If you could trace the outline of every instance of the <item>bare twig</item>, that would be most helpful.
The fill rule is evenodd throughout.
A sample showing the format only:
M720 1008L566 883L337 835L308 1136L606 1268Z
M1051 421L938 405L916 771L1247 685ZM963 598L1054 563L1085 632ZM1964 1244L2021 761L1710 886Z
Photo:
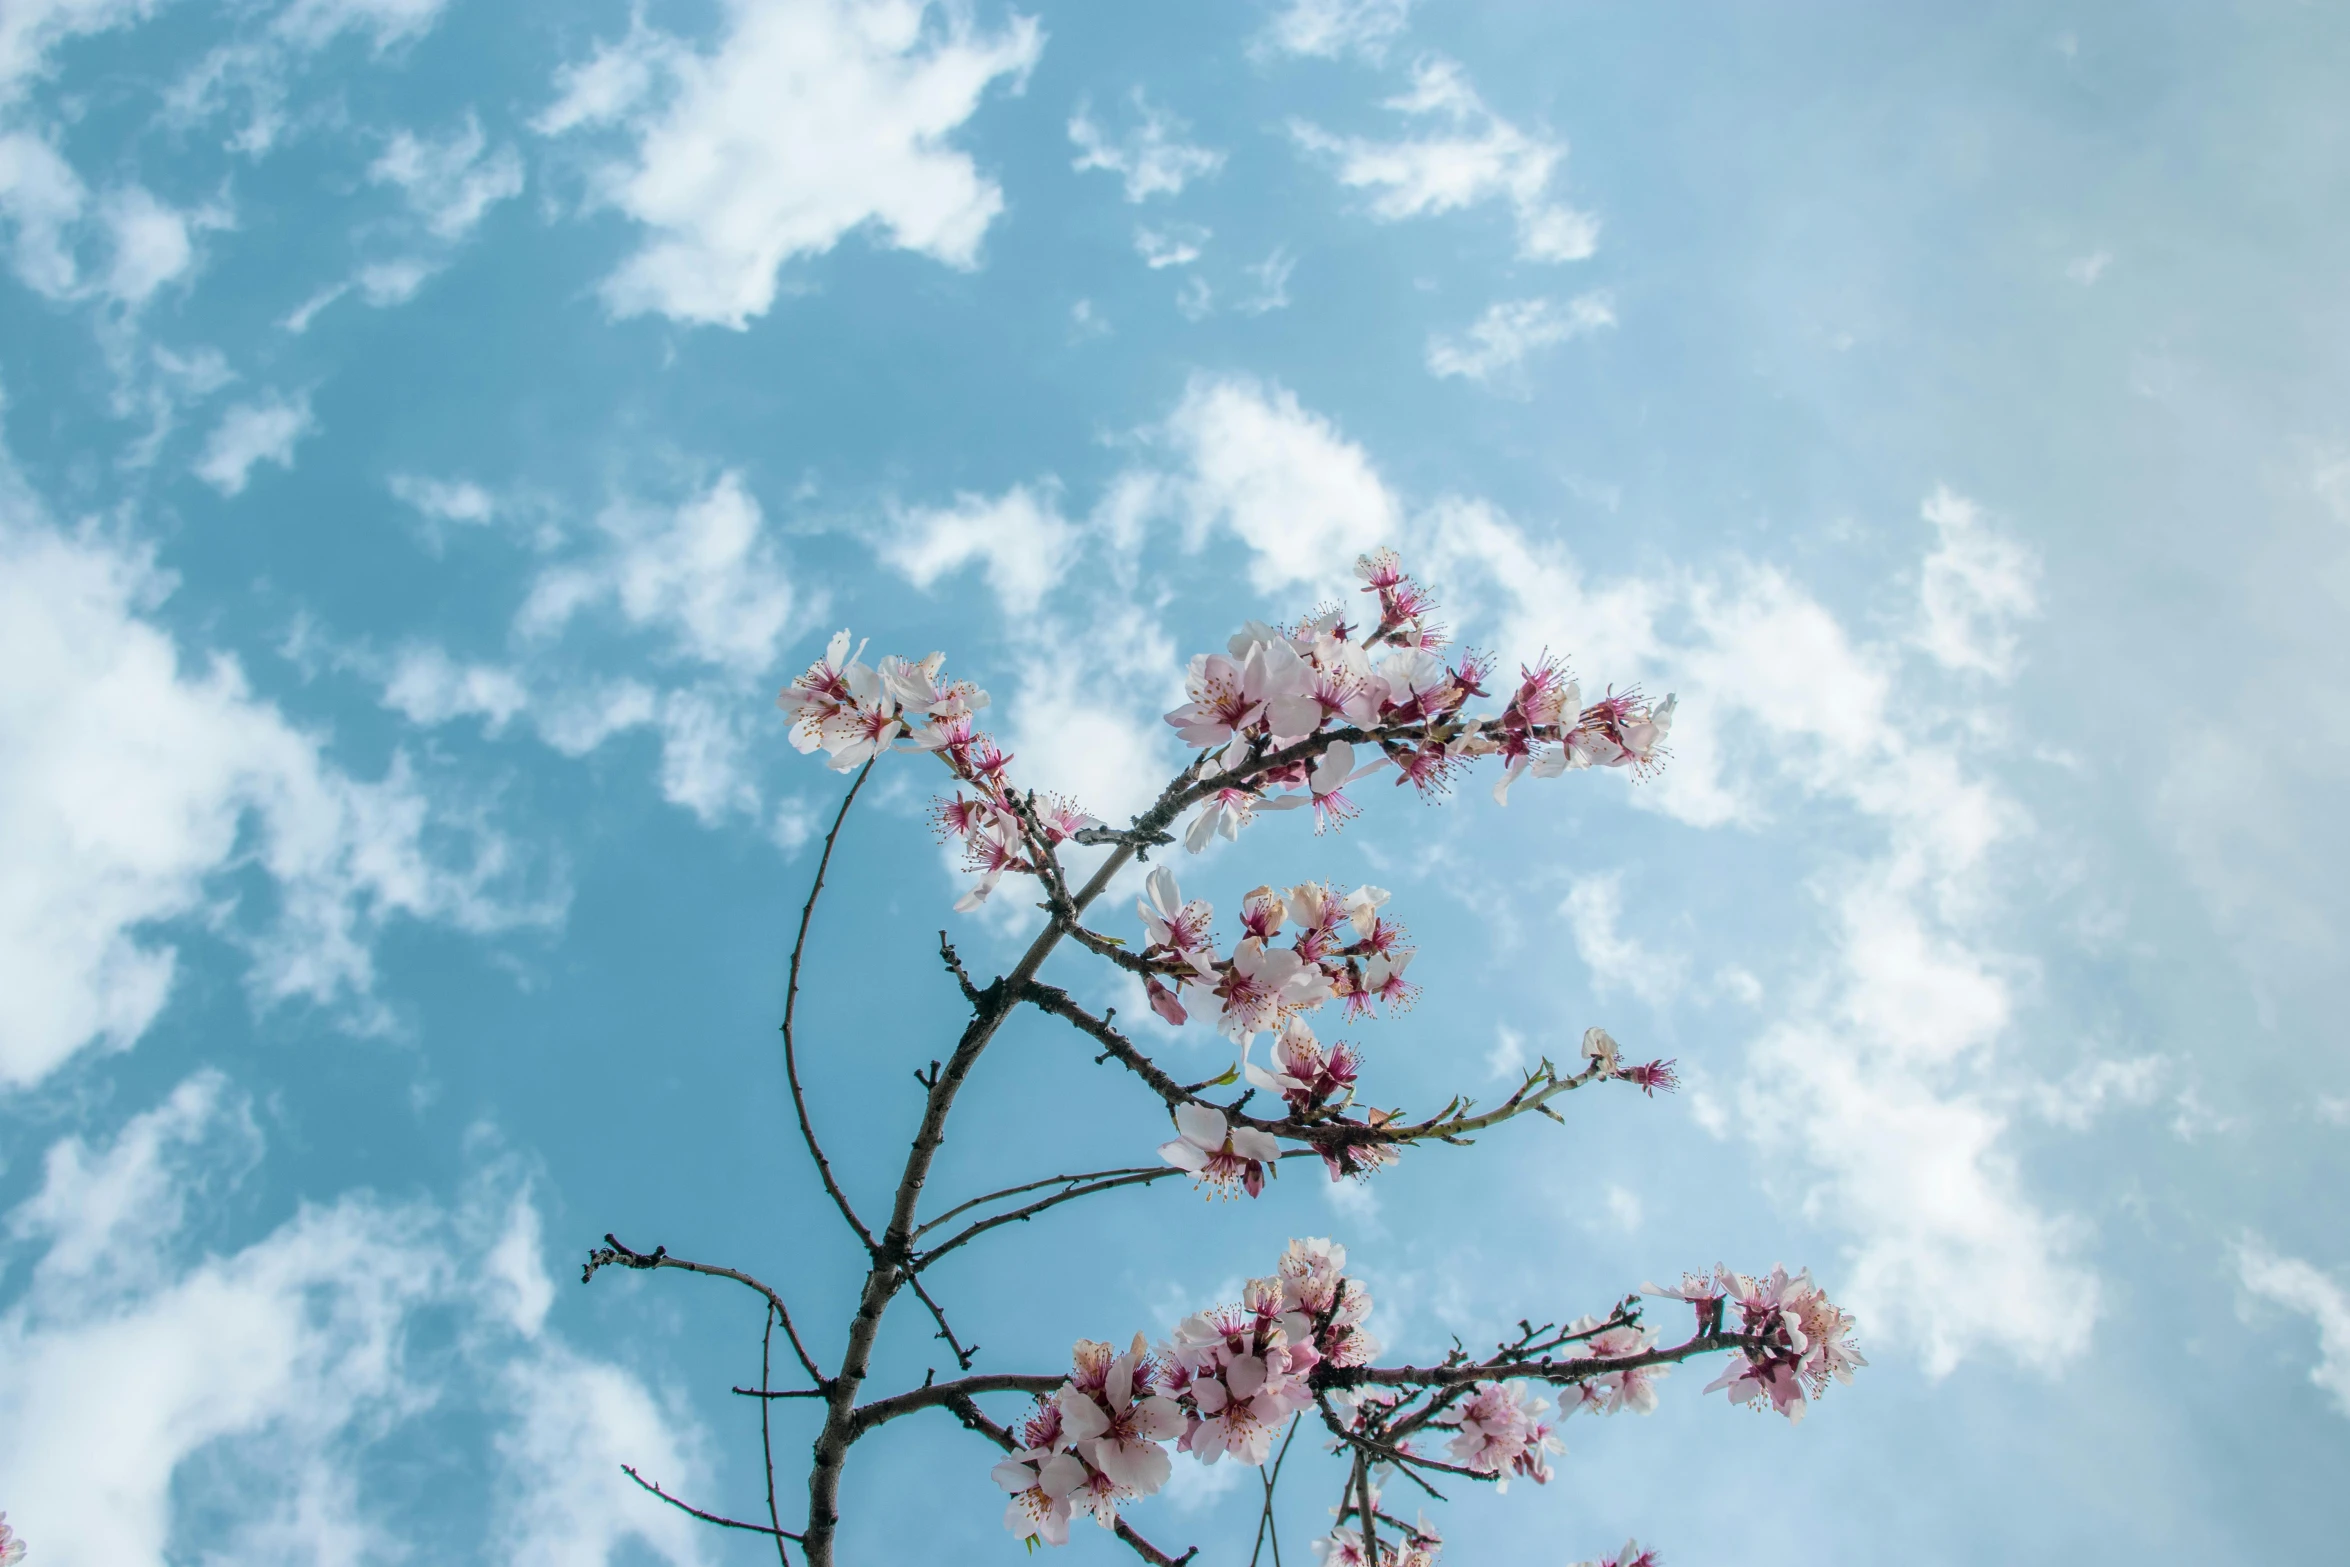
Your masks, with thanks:
M735 1281L759 1293L767 1302L775 1318L780 1321L797 1356L809 1377L821 1386L827 1381L799 1338L784 1300L775 1290L754 1277L736 1269L669 1256L664 1245L649 1253L636 1252L607 1232L604 1247L591 1252L581 1280L586 1283L602 1267L616 1265L635 1270L676 1269Z
M838 1183L814 1130L797 1062L795 1022L803 959L813 915L837 840L849 810L878 759L878 753L856 775L827 833L809 894L803 908L789 963L782 1032L787 1073L799 1128L825 1188L845 1222L871 1253L875 1247L874 1237L858 1216Z
M791 1567L784 1549L776 1492L769 1403L763 1398L760 1403L760 1425L766 1498L771 1524L775 1528L779 1567ZM771 1367L771 1344L775 1313L771 1305L762 1331L761 1388L763 1393L769 1389Z
M1282 1567L1273 1505L1281 1468L1295 1439L1301 1417L1293 1416L1288 1430L1272 1465L1259 1468L1264 1493L1260 1519L1249 1567L1257 1567L1259 1557L1269 1536L1273 1554L1273 1567Z
M801 1541L801 1535L775 1527L732 1519L697 1508L669 1494L658 1485L643 1478L633 1466L622 1464L622 1469L635 1483L670 1505L700 1520L724 1527L773 1536L780 1540Z
M1168 1177L1187 1173L1171 1165L1152 1169L1136 1169L1068 1189L1036 1202L974 1223L935 1247L919 1255L913 1264L916 1272L927 1268L944 1256L991 1230L1010 1223L1025 1222L1038 1214L1070 1201L1125 1186L1149 1184Z
M1137 1168L1125 1168L1051 1177L1025 1183L969 1199L917 1227L912 1236L916 1239L966 1211L993 1202L1054 1186L1071 1186L1117 1177L1158 1172Z
M946 1342L958 1363L958 1369L968 1371L980 1347L975 1343L967 1348L958 1340L942 1309L923 1287L919 1279L917 1269L909 1271L907 1283L930 1312L939 1327L936 1337Z

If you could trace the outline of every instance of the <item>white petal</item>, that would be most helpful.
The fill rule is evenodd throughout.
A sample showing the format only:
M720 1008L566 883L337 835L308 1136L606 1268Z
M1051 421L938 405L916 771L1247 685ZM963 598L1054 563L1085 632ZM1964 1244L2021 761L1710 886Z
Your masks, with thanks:
M1174 1108L1174 1120L1184 1140L1206 1150L1221 1150L1226 1139L1228 1124L1223 1113L1210 1107L1187 1103Z

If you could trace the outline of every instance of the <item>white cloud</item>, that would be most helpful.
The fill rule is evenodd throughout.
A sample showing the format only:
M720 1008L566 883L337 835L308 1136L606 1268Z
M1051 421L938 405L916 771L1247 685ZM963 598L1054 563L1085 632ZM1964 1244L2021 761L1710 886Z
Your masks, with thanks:
M1187 319L1195 322L1204 319L1213 312L1213 288L1204 276L1197 274L1188 275L1175 297L1176 309Z
M16 275L26 286L50 298L68 298L78 285L79 275L69 230L80 220L89 198L80 177L48 143L26 132L14 132L0 137L0 213L14 230L11 260Z
M112 242L113 258L99 290L107 297L132 307L145 303L158 289L189 271L196 259L189 216L168 207L142 187L133 186L112 191L100 202L100 218ZM215 227L221 220L207 213L202 220Z
M509 1488L502 1491L493 1544L503 1560L525 1563L577 1563L584 1567L608 1567L631 1539L678 1567L702 1561L702 1526L635 1487L619 1471L624 1462L667 1488L691 1490L710 1467L702 1442L681 1412L656 1400L636 1377L621 1368L580 1355L557 1343L500 1369L499 1384L512 1419L495 1444Z
M1496 1079L1514 1078L1523 1074L1528 1064L1526 1042L1523 1035L1505 1025L1497 1026L1495 1044L1485 1057L1489 1077Z
M520 194L524 183L522 160L511 144L491 149L475 115L469 110L461 127L442 140L422 139L405 130L398 131L368 171L371 182L396 186L433 237L451 243L466 237L496 203Z
M780 266L796 256L826 253L850 230L870 226L888 243L960 268L976 265L981 239L1004 203L1001 190L949 141L1000 77L1019 89L1040 54L1044 36L1033 18L1013 16L1000 32L981 33L959 5L936 15L921 0L729 0L725 34L707 55L644 29L565 74L563 97L539 121L561 132L621 120L636 139L630 160L604 170L599 196L653 233L604 285L604 298L617 316L654 312L685 321L742 327L772 306ZM674 89L657 109L656 81Z
M236 404L229 408L213 431L192 471L225 496L237 496L246 488L253 468L264 460L290 471L294 464L294 447L300 439L317 429L307 393L290 397L273 393L256 402Z
M1176 505L1195 549L1212 528L1226 528L1251 549L1251 584L1263 592L1347 583L1355 555L1394 539L1401 522L1400 508L1361 447L1346 438L1330 421L1301 407L1293 393L1245 379L1198 377L1191 382L1176 410L1156 435L1180 464L1161 494Z
M2306 1261L2276 1254L2256 1238L2248 1238L2238 1249L2238 1269L2243 1286L2254 1295L2310 1319L2319 1333L2320 1361L2308 1374L2311 1382L2326 1392L2345 1416L2350 1416L2350 1292Z
M765 672L777 660L792 625L796 594L784 564L765 528L763 512L737 472L726 472L700 494L673 508L616 499L596 519L603 546L588 559L549 566L535 582L517 623L529 638L551 637L587 608L612 602L630 625L666 633L676 655L752 678Z
M1261 314L1286 308L1291 303L1287 285L1295 270L1296 260L1285 248L1278 246L1261 261L1244 268L1245 273L1256 280L1258 288L1255 294L1239 303L1238 308L1246 314Z
M1384 58L1386 47L1404 32L1413 0L1288 0L1251 44L1251 53L1261 57L1281 55L1334 58L1349 52L1377 62Z
M497 514L498 508L493 497L479 485L467 480L441 480L422 475L394 474L387 484L394 496L433 521L476 524L491 522Z
M666 693L654 717L663 741L659 780L665 800L691 811L704 826L716 825L734 812L757 818L763 807L747 754L746 720L769 712L763 704L744 703L738 692L679 689Z
M241 95L246 105L245 124L228 137L227 148L257 158L271 150L293 119L287 108L296 71L343 36L354 33L366 39L377 57L392 55L430 30L446 7L446 0L291 0L268 15L268 6L246 6L237 35L207 52L165 94L166 114L183 125L196 125Z
M2068 263L2065 270L2068 279L2085 287L2094 285L2113 261L2111 253L2102 249L2077 258Z
M1135 232L1136 251L1153 270L1186 265L1198 260L1212 231L1201 225L1178 223L1160 229L1138 226Z
M417 257L406 257L362 266L352 279L366 303L375 308L386 308L405 303L414 298L437 269L436 264Z
M97 33L146 19L162 0L12 0L0 13L0 104L12 100L29 80L45 70L48 50L72 37Z
M1971 747L1913 724L1894 649L1860 642L1784 573L1749 565L1592 585L1560 549L1538 546L1488 507L1452 500L1415 519L1417 546L1450 605L1504 647L1575 647L1589 677L1680 692L1673 764L1636 798L1698 827L1740 825L1814 801L1877 823L1882 847L1824 870L1815 888L1832 932L1819 961L1778 989L1780 1010L1752 1044L1736 1103L1745 1129L1818 1219L1852 1239L1841 1287L1875 1330L1909 1340L1936 1374L1985 1349L2049 1367L2084 1348L2098 1309L2097 1280L2074 1260L2077 1226L2043 1210L2007 1142L2012 1103L1999 1066L2018 1025L2008 973L2018 961L2000 950L1993 854L2028 828L2015 804L1970 771ZM1637 968L1610 940L1593 942L1601 962ZM1935 612L1922 598L1911 612L1922 629Z
M1138 86L1129 99L1139 122L1124 137L1114 141L1092 120L1088 107L1081 103L1068 123L1068 134L1080 153L1071 166L1077 171L1102 170L1121 176L1127 201L1139 203L1157 195L1176 196L1190 181L1215 174L1226 160L1223 152L1185 143L1180 138L1190 127L1174 115L1151 106Z
M41 1187L7 1221L17 1258L33 1252L30 1282L0 1318L0 1471L11 1475L10 1519L46 1562L68 1567L146 1567L185 1557L187 1530L200 1527L220 1560L387 1562L403 1559L401 1521L370 1496L372 1444L413 1421L444 1420L443 1446L480 1442L472 1461L499 1498L498 1534L514 1560L607 1561L631 1537L677 1565L701 1560L691 1522L636 1491L617 1470L616 1451L696 1485L707 1471L699 1432L617 1367L584 1357L543 1327L552 1288L539 1255L537 1214L522 1191L486 1190L460 1211L354 1196L304 1207L275 1230L244 1248L196 1255L190 1232L261 1153L249 1105L216 1074L200 1074L99 1147L71 1137L49 1149ZM428 1320L454 1331L418 1334Z
M1422 122L1436 122L1426 135L1392 141L1335 136L1303 121L1291 122L1292 135L1304 149L1333 159L1342 185L1371 193L1370 212L1384 222L1431 216L1494 200L1507 201L1516 215L1519 255L1528 260L1560 262L1583 259L1594 253L1599 226L1597 218L1549 198L1552 176L1567 154L1565 143L1525 132L1494 114L1475 93L1458 63L1432 57L1415 66L1413 90L1388 101L1386 106Z
M880 557L925 591L941 578L978 562L1006 615L1031 615L1070 566L1077 532L1060 514L1053 488L1018 485L996 498L960 493L951 507L902 509L893 514L894 535L880 546Z
M1579 956L1591 972L1596 992L1602 997L1625 990L1654 1007L1666 1007L1683 988L1686 964L1678 955L1658 955L1619 930L1623 893L1621 872L1576 878L1560 910L1570 929Z
M485 664L459 664L436 646L411 646L398 655L384 691L384 703L418 724L437 725L461 716L482 716L490 733L496 733L528 706L528 692L519 676L511 669Z
M424 35L435 23L448 0L293 0L273 19L272 31L308 50L318 50L346 31L366 34L379 52Z
M1564 305L1546 298L1495 302L1459 337L1433 333L1428 340L1426 366L1438 377L1464 377L1487 382L1498 372L1516 368L1534 351L1613 325L1616 319L1608 296L1602 293L1588 293Z
M1923 503L1920 515L1938 529L1938 545L1924 561L1921 590L1924 615L1917 642L1934 660L1947 668L1976 671L2002 680L2014 674L2019 646L2015 622L2036 612L2036 559L2029 550L1988 526L1973 503L1939 486Z
M12 471L0 465L0 657L16 676L0 686L0 858L11 870L0 882L0 1083L34 1083L88 1045L127 1049L152 1023L171 989L177 954L158 924L198 914L251 946L256 999L369 1000L374 982L373 936L400 915L482 931L555 916L553 908L513 897L512 853L502 838L433 800L403 758L375 783L350 778L324 757L321 743L253 694L235 660L217 656L189 668L177 643L145 616L172 586L144 554L49 527ZM235 908L216 877L249 866L273 882L279 906L271 926L253 931L231 924ZM472 843L471 863L454 863L426 845L452 837Z
M13 231L10 260L21 283L53 300L100 299L134 312L161 288L191 271L196 259L194 231L226 225L226 214L209 208L188 213L167 206L141 185L115 186L94 199L82 179L51 145L28 132L0 133L0 219ZM110 255L106 267L87 279L77 252L92 237L103 237Z

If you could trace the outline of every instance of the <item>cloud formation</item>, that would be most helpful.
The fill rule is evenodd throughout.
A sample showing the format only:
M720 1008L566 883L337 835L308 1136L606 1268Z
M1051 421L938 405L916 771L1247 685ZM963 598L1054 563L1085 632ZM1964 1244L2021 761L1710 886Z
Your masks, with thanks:
M1516 368L1536 351L1616 324L1612 304L1605 293L1586 293L1565 304L1546 298L1496 302L1459 335L1430 334L1426 357L1427 368L1439 378L1460 377L1489 383L1496 375Z
M398 1561L416 1530L383 1495L370 1450L412 1421L450 1420L440 1439L485 1441L468 1467L489 1479L497 1534L510 1559L606 1563L632 1539L678 1567L702 1561L692 1522L638 1492L617 1472L617 1452L693 1483L705 1470L700 1433L655 1402L630 1372L579 1353L544 1324L553 1291L540 1256L538 1217L524 1188L490 1178L458 1210L351 1195L309 1205L251 1245L196 1255L193 1233L263 1154L250 1105L218 1072L200 1072L100 1145L72 1136L49 1147L39 1188L6 1219L11 1261L31 1262L31 1282L0 1317L0 1471L11 1476L10 1521L61 1567L153 1567L184 1557L188 1527L199 1517L218 1560Z
M707 54L642 25L560 75L560 96L536 123L548 135L619 124L635 145L597 178L597 197L651 232L602 287L615 316L657 313L681 321L742 328L772 307L780 268L793 258L827 252L852 230L868 227L881 242L960 268L976 266L982 237L1003 206L1002 190L949 141L999 79L1020 90L1045 41L1034 18L1013 15L998 31L981 31L962 6L934 12L923 0L728 0L723 34Z
M1376 219L1389 222L1438 215L1495 200L1505 201L1515 213L1519 256L1530 261L1567 262L1592 256L1600 229L1597 218L1551 197L1552 178L1568 153L1565 143L1523 130L1495 114L1476 93L1459 63L1431 56L1415 65L1411 90L1387 100L1384 106L1427 128L1417 134L1386 141L1333 134L1300 119L1289 127L1300 148L1330 161L1342 186L1369 193L1369 210Z
M554 918L560 905L523 892L512 847L498 832L437 800L403 757L375 782L351 777L327 757L322 737L303 731L254 691L233 658L192 659L146 614L173 586L145 552L55 529L11 470L0 464L0 656L17 676L0 688L0 855L12 868L0 893L0 1085L35 1083L85 1047L127 1048L152 1024L172 988L177 953L162 925L191 916L228 931L251 949L255 999L358 1003L362 1022L374 1015L374 936L402 917L486 932ZM275 918L256 928L238 921L220 875L244 866L263 874L276 892Z

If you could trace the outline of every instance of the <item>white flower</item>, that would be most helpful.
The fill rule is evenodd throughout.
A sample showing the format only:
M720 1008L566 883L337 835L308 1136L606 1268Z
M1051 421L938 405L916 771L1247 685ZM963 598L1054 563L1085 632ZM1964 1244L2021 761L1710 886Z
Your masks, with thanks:
M1227 1196L1238 1185L1253 1197L1262 1191L1265 1167L1279 1156L1279 1145L1271 1135L1248 1127L1231 1127L1223 1113L1211 1107L1186 1103L1173 1110L1179 1137L1161 1145L1159 1153L1168 1163L1195 1175L1196 1183L1214 1187Z
M1595 1063L1601 1077L1612 1076L1618 1069L1618 1043L1602 1028L1595 1026L1587 1029L1583 1038L1581 1054L1584 1058Z

